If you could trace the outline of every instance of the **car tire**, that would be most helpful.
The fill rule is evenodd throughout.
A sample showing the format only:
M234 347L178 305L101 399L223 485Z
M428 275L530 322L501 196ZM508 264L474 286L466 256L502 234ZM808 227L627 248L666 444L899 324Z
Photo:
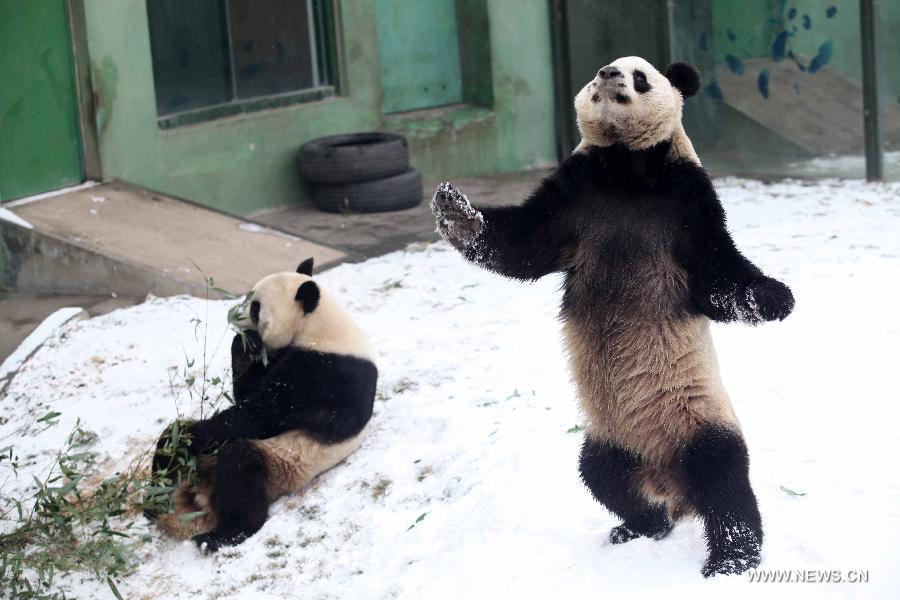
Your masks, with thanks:
M308 142L301 147L298 156L298 166L301 176L313 183L340 184L374 180L402 174L409 168L409 155L406 138L398 134L382 132L368 132L321 137Z
M372 181L343 184L311 184L311 194L314 205L322 211L340 213L365 213L403 210L419 205L424 197L421 176L417 170L411 168L400 174Z

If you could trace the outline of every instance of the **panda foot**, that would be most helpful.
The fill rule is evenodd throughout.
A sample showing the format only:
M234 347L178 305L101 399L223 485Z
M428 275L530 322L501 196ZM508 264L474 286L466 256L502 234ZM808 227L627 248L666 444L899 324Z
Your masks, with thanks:
M701 569L701 574L706 578L717 575L735 575L743 573L748 570L758 567L760 563L760 557L757 553L756 555L738 556L729 556L709 557Z
M738 575L749 569L754 569L759 566L759 558L762 551L762 535L747 524L733 524L718 531L718 535L711 538L707 537L710 550L707 558L700 572L704 577L711 577L715 575Z
M733 575L742 573L750 569L758 567L760 563L761 545L760 536L749 527L739 526L728 529L728 545L713 545L710 553L701 570L702 575L707 578L716 575Z
M242 533L230 534L226 534L213 529L212 531L194 536L192 539L201 551L207 554L211 554L216 552L223 546L237 545L243 542L248 536Z
M642 535L632 529L625 524L621 524L610 531L609 537L610 543L615 545L625 543L641 536Z
M610 530L609 538L610 543L615 545L625 543L639 537L647 537L654 540L660 540L666 537L671 533L673 526L670 522L664 525L647 531L639 531L624 523Z

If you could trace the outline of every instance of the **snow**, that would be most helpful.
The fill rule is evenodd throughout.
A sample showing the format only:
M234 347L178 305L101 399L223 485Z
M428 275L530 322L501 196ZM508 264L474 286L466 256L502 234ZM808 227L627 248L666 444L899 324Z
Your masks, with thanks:
M15 372L29 356L43 344L57 329L70 320L83 313L83 309L79 307L65 307L59 309L50 315L40 323L0 365L0 392L7 380L13 376Z
M237 226L239 230L251 233L260 233L274 235L293 241L300 241L300 238L293 235L251 222L244 222Z
M801 161L791 162L786 165L788 171L796 175L802 175L806 177L831 177L852 178L864 176L866 169L866 160L863 154L854 155L829 155ZM895 182L900 176L900 151L888 151L883 154L883 164L885 179Z
M6 208L0 208L0 220L6 221L14 224L26 229L33 229L33 225L10 210Z
M140 548L141 568L118 586L126 597L163 598L644 598L657 597L892 598L900 589L896 558L900 549L900 428L896 374L900 327L897 311L900 271L900 186L830 180L768 184L734 178L716 181L738 246L770 275L789 283L798 305L787 321L759 326L713 325L723 377L742 424L751 455L751 476L766 527L761 569L869 571L869 583L754 583L745 575L704 580L699 573L706 552L698 521L682 521L667 539L610 546L606 535L619 522L594 501L579 481L580 420L561 345L557 314L559 278L550 277L530 286L508 281L467 264L446 243L416 247L359 264L346 264L316 276L350 309L379 351L379 394L370 434L359 451L303 492L277 501L263 530L242 545L205 558L191 545L155 537ZM180 297L159 299L99 317L65 323L20 369L0 404L0 447L10 443L34 459L2 493L26 486L78 419L99 435L97 464L108 473L125 467L147 449L168 420L198 408L185 391L183 373L188 358L196 361L189 371L199 375L205 349L210 376L228 376L227 302ZM111 597L106 585L76 576L66 580L75 597ZM44 431L34 421L51 410L61 412L60 424Z

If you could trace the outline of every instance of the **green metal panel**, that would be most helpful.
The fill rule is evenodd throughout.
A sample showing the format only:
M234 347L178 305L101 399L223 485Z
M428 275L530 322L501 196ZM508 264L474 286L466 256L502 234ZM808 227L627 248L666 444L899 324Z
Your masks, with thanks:
M73 60L66 4L63 0L0 0L0 200L4 201L65 186L82 181L82 171Z
M378 42L384 104L383 109L386 114L458 103L463 98L455 0L417 0L413 2L398 2L394 0L375 0L377 22Z

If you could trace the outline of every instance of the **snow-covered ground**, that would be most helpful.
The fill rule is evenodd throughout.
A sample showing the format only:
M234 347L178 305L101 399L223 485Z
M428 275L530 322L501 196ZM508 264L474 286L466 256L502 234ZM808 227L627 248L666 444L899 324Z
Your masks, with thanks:
M759 266L793 286L798 308L787 321L754 328L740 325L713 326L722 370L750 447L752 478L765 523L762 569L868 571L869 583L751 583L746 575L703 580L699 572L705 553L699 521L685 521L664 541L639 540L611 547L606 534L618 521L594 501L578 479L577 460L582 433L556 322L559 280L551 277L530 286L510 282L468 265L445 244L417 248L325 272L317 278L339 296L369 334L380 354L379 396L370 437L356 454L301 493L278 501L262 531L242 545L206 558L192 545L155 537L141 548L139 572L118 586L127 598L552 598L733 597L896 598L900 593L900 437L897 374L900 356L900 186L838 181L763 183L728 178L717 182L737 243ZM0 447L12 442L32 464L3 493L25 484L62 442L77 417L98 436L98 464L107 472L128 466L178 412L192 412L182 373L187 358L199 376L205 339L210 375L227 377L229 338L224 317L229 303L183 298L156 299L94 319L69 321L25 363L0 402ZM106 584L69 579L77 597L110 598ZM60 424L37 435L35 420L51 410L61 412Z

